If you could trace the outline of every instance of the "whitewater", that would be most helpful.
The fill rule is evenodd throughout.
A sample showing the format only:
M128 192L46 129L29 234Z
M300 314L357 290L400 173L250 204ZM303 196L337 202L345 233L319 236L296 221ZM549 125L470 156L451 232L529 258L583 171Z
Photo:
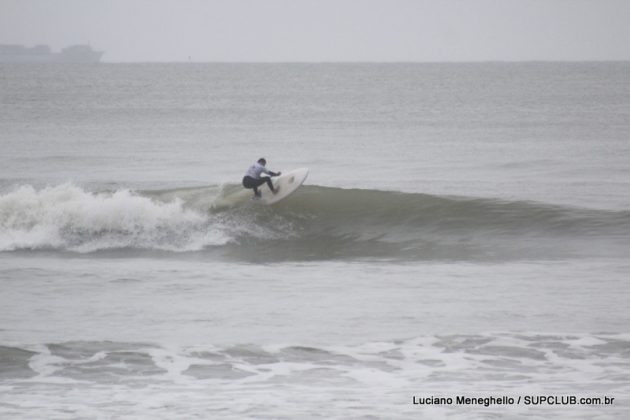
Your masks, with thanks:
M630 414L630 260L630 66L626 63L484 63L476 64L137 64L0 66L0 392L0 417L13 419L332 418L540 418L596 419L623 418ZM292 196L272 206L262 205L239 185L245 169L262 156L274 172L309 167L309 179ZM537 400L542 395L565 401L613 397L614 404L417 404L413 401Z

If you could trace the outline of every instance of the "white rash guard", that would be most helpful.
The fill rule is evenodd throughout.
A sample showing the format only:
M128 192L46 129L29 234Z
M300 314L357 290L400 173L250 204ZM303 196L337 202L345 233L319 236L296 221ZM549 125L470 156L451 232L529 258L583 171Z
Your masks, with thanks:
M261 173L270 174L270 171L265 168L264 166L257 162L249 168L246 174L246 176L248 176L255 179L260 179L260 177Z

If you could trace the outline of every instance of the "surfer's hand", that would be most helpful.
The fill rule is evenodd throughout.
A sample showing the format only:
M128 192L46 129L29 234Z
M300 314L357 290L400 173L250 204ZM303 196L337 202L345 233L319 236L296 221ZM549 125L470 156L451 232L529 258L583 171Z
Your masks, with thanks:
M282 173L281 172L277 172L276 175L276 176L280 176Z

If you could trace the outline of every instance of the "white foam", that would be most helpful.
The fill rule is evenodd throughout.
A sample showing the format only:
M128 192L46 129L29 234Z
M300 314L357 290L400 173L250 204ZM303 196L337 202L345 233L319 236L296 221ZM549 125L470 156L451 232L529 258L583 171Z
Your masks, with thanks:
M61 249L84 252L115 248L139 248L181 251L199 250L206 246L224 244L231 239L224 229L207 214L184 207L180 199L162 202L138 195L128 190L119 190L112 193L92 193L70 183L38 190L27 185L0 196L0 252L23 249Z
M181 374L190 367L192 360L185 356L181 355L176 351L173 350L156 348L157 349L149 349L148 352L156 366L161 368L168 372L166 376L176 383L182 382L186 382L186 378Z
M52 355L47 346L41 345L39 346L35 346L33 350L37 350L37 354L31 357L29 361L29 367L41 377L49 377L62 368L60 364L64 362L64 359L60 357Z
M354 345L319 348L319 352L283 353L290 349L269 345L265 351L273 351L277 357L267 363L251 363L230 352L230 348L213 346L137 348L142 353L147 352L157 366L165 370L166 374L122 375L113 384L107 372L110 367L125 368L127 364L106 365L103 377L92 375L89 380L79 382L54 373L58 367L87 363L102 357L103 350L81 360L53 357L46 346L30 347L41 354L31 359L32 368L40 361L37 371L41 374L27 382L32 385L25 394L23 387L3 387L4 395L0 395L0 414L29 419L36 411L39 416L53 418L72 409L73 417L159 418L211 416L219 412L222 418L248 418L253 412L258 417L281 418L304 418L315 412L329 418L364 417L409 418L420 414L435 418L497 417L516 414L540 415L542 407L413 406L411 396L479 396L502 395L510 396L564 394L568 389L581 396L606 392L621 399L628 395L623 361L614 356L604 358L596 352L585 352L584 359L562 358L561 349L557 359L533 359L510 352L493 355L469 353L482 346L508 346L525 350L541 340L564 345L578 338L535 334L488 334L471 336L425 336L397 342L378 341ZM228 366L254 374L243 378L196 378L184 372L193 364ZM585 418L579 407L544 406L544 415L572 418ZM604 408L609 417L619 417L628 410L623 404ZM416 369L427 357L445 362L421 369L429 369L429 376ZM224 360L198 357L197 352L217 352L225 356ZM574 362L590 365L598 369L576 371ZM485 361L525 361L526 362L489 366ZM620 340L622 335L598 336L598 340ZM447 350L440 344L446 338L456 346ZM457 359L460 364L455 368L449 364ZM12 404L2 407L2 399ZM321 354L331 355L319 360ZM291 361L286 356L298 357ZM397 357L389 358L391 351ZM586 334L580 338L592 338Z

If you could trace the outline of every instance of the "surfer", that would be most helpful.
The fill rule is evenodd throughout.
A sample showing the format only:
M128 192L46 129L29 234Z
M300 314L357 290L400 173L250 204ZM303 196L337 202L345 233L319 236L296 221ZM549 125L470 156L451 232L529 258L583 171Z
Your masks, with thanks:
M248 170L242 181L242 183L245 188L254 190L255 197L261 197L261 193L257 188L266 182L270 189L275 195L279 189L274 188L270 177L261 177L261 172L273 176L280 176L281 172L276 173L269 170L265 167L267 161L263 158L260 158L257 162L252 165Z

